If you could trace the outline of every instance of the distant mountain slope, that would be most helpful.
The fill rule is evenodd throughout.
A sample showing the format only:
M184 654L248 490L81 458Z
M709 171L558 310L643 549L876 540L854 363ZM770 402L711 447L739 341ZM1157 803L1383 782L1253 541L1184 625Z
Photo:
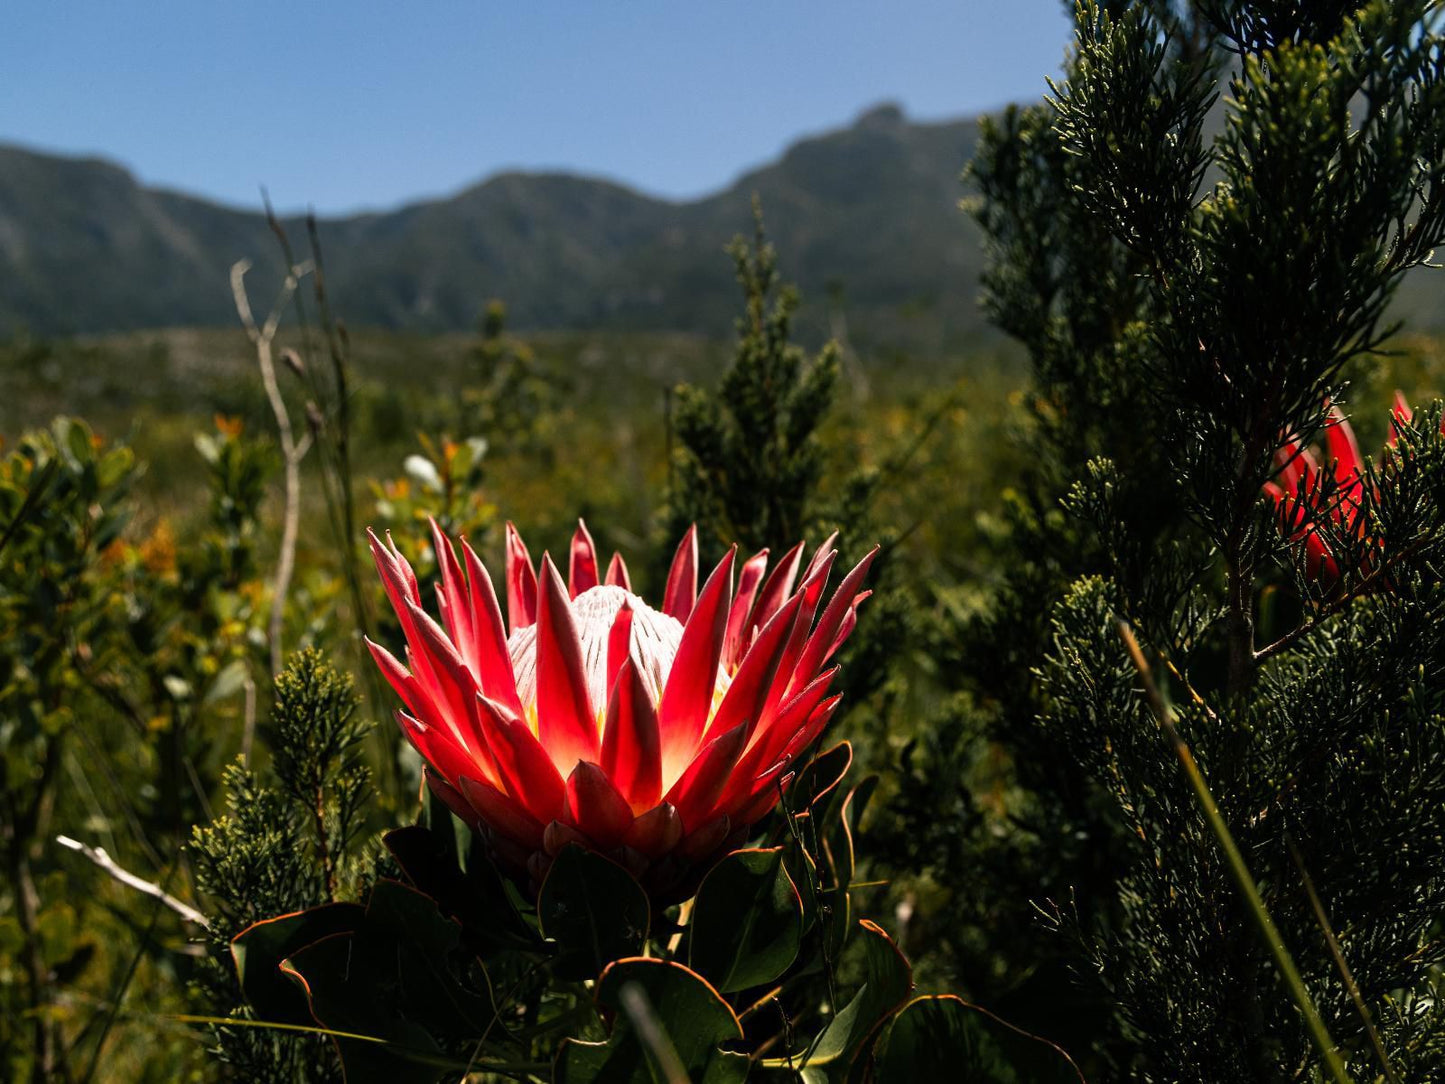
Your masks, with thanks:
M505 299L518 329L680 330L724 335L738 306L724 243L750 228L749 200L758 192L787 276L801 284L815 329L827 322L828 298L838 299L858 345L942 347L982 328L974 297L981 254L977 230L958 210L959 174L974 150L975 122L913 124L892 106L866 112L850 128L799 141L776 162L743 176L724 191L693 202L673 204L600 180L557 174L504 173L447 199L416 203L392 212L324 220L320 226L336 306L352 324L430 331L470 328L489 297ZM240 257L274 270L277 250L260 216L141 186L125 170L101 160L63 158L0 146L0 335L23 327L44 334L116 331L148 327L233 324L227 270ZM258 278L258 306L276 279Z

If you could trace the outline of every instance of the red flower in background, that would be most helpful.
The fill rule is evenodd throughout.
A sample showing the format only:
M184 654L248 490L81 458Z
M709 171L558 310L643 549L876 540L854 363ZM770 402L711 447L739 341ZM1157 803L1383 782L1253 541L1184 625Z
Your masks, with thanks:
M1345 531L1358 534L1365 528L1361 520L1364 465L1353 430L1339 409L1332 406L1325 430L1327 468L1336 485L1329 496L1322 486L1322 467L1312 452L1293 438L1277 451L1278 480L1264 483L1264 491L1273 499L1279 514L1281 530L1292 540L1305 547L1307 576L1328 583L1338 579L1340 566L1317 529L1317 524L1330 519ZM1397 391L1392 411L1392 424L1388 444L1392 448L1397 442L1397 425L1411 421L1412 411L1403 394Z
M837 669L825 667L856 624L861 586L876 549L848 574L825 605L823 597L836 554L829 539L803 568L800 542L767 577L767 550L744 562L734 584L735 546L698 589L696 530L688 530L673 561L660 611L632 593L626 565L616 553L601 577L594 542L581 522L572 540L566 585L546 554L538 571L510 522L506 540L507 634L490 575L464 539L459 558L434 521L431 529L441 577L436 589L440 623L426 613L414 571L393 545L371 536L372 552L407 641L406 664L370 641L372 655L407 707L396 719L425 762L425 781L456 815L484 833L498 862L539 882L559 849L574 841L615 858L656 894L672 892L710 859L735 845L777 803L791 766L824 729L841 699L827 692Z

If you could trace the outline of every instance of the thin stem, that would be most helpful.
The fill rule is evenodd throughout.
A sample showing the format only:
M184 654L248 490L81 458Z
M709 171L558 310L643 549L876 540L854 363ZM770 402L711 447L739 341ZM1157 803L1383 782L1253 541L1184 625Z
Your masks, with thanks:
M23 960L29 992L29 1004L32 1008L32 1039L34 1055L32 1079L37 1084L44 1084L55 1069L56 1046L54 1033L47 1010L51 999L47 969L43 958L38 927L39 899L33 875L25 852L28 848L26 840L14 839L9 847L10 875L15 890L17 919L24 941Z
M1382 1040L1337 938L1298 847L1292 839L1287 839L1287 845L1300 876L1318 923L1346 987L1361 1019L1383 1069L1386 1079L1392 1084L1402 1084L1389 1058Z
M650 1053L667 1084L690 1084L689 1077L666 1030L658 1019L643 987L637 981L624 984L619 994L620 1003L642 1045Z
M84 1074L80 1077L81 1084L89 1084L97 1070L105 1043L118 1017L126 994L147 951L146 947L153 936L162 911L163 900L168 899L166 889L177 867L174 861L166 872L152 906L146 927L135 952L131 957L126 971L112 998L109 1010L91 1053Z
M63 1069L63 1056L58 1034L58 1023L48 1010L54 996L49 967L45 961L39 922L41 901L30 861L31 846L39 833L42 816L61 757L60 739L58 735L48 743L33 798L22 805L15 793L4 793L5 816L0 825L4 831L8 872L14 888L18 924L21 930L23 947L22 956L29 996L33 1048L32 1081L43 1084ZM7 767L0 754L0 771Z
M248 674L243 680L244 705L243 726L241 748L241 757L243 764L249 765L256 727L257 714L255 681Z
M1172 712L1155 685L1149 665L1128 625L1121 619L1118 623L1120 635L1140 676L1148 702L1164 734L1178 757L1207 821L1226 858L1231 874L1246 902L1248 909L1305 1021L1307 1028L1331 1075L1338 1084L1353 1084L1351 1079L1279 932L1270 916L1249 869L1224 820L1188 746L1174 725Z

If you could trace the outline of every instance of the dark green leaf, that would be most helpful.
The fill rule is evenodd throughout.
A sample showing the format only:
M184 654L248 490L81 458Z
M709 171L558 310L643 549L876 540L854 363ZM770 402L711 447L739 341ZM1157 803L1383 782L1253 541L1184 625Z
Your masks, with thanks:
M859 932L865 951L865 983L845 1008L834 1017L819 1035L804 1058L797 1059L809 1067L824 1070L829 1080L842 1080L858 1052L883 1021L906 1000L913 987L911 968L887 934L874 923L864 920L859 923Z
M360 1081L394 1084L405 1081L432 1081L451 1064L442 1054L441 1040L474 1041L494 1024L496 1013L487 975L462 947L460 927L440 913L434 900L398 882L382 880L374 886L363 919L354 932L338 934L305 947L286 960L282 969L294 975L307 994L312 1016L324 1027L385 1040L388 1046L341 1037L335 1039L350 1084Z
M783 847L734 851L708 873L698 891L692 919L689 946L689 966L712 981L722 993L731 993L778 979L796 959L803 932L802 900L783 862Z
M283 964L283 970L293 975L306 993L315 1021L327 1028L384 1040L386 1045L333 1035L348 1084L428 1084L438 1079L439 1070L426 1062L441 1055L441 1047L424 1027L400 1015L400 988L394 977L385 975L385 961L379 960L350 934L337 934L302 949Z
M645 891L625 869L605 858L574 844L565 847L554 861L540 889L538 899L538 911L544 936L558 943L557 974L572 978L593 978L612 961L638 953L645 944L650 925L650 905Z
M843 741L818 755L801 769L788 790L786 798L787 808L795 813L811 809L820 822L826 819L823 814L852 763L853 755L850 742ZM814 809L820 801L825 803L821 809Z
M877 775L866 778L850 791L838 806L838 815L827 825L821 840L829 879L823 900L831 909L826 931L832 953L839 954L853 928L852 913L852 884L855 871L855 832L878 781Z
M248 1003L261 1019L273 1022L310 1025L314 1022L304 994L280 972L279 966L285 959L303 948L324 938L356 929L363 917L363 907L353 903L335 903L258 922L238 934L231 942L231 951L243 993Z
M992 1084L1077 1084L1085 1079L1061 1047L1016 1028L953 995L919 997L898 1012L874 1050L874 1067L876 1080L950 1080L988 1082Z
M612 1034L605 1043L563 1042L554 1070L555 1084L587 1084L647 1082L671 1084L660 1063L637 1034L628 1011L623 1006L623 989L632 986L641 992L652 1025L664 1035L690 1079L708 1084L734 1084L745 1079L749 1064L746 1056L718 1049L721 1044L743 1038L742 1028L731 1008L701 976L677 963L638 958L614 962L599 978L596 994L598 1007L614 1019Z
M482 841L474 835L467 850L465 871L458 864L455 856L431 829L418 825L392 831L385 836L383 842L414 887L435 899L441 911L461 924L464 941L481 955L504 948L529 948L540 944L536 931L518 912L499 874L484 854Z
M77 419L58 419L56 423L58 442L71 460L73 469L92 462L94 454L89 426Z
M434 899L395 881L380 880L373 888L367 909L366 937L384 945L394 943L400 947L394 964L407 1014L425 1022L437 1034L467 1037L482 1034L492 1022L496 1013L486 972L479 966L469 967L472 956L463 949L460 925L441 914Z

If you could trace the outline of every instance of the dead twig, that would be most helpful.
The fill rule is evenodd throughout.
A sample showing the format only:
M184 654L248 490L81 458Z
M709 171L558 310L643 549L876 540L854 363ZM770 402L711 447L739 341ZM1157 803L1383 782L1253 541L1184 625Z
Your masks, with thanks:
M209 921L201 912L166 892L159 885L145 880L119 866L103 848L92 847L65 835L57 835L56 842L66 848L80 853L113 879L156 900L186 920L205 929L209 929Z
M272 347L281 316L301 277L310 271L310 264L297 265L287 274L276 302L263 326L258 326L253 315L243 279L251 265L250 260L240 260L231 268L231 283L237 312L255 348L266 395L275 417L285 465L285 500L282 538L274 581L268 635L272 671L275 675L281 671L283 652L282 638L285 603L294 569L300 510L300 464L312 444L312 434L308 431L298 441L277 381Z

